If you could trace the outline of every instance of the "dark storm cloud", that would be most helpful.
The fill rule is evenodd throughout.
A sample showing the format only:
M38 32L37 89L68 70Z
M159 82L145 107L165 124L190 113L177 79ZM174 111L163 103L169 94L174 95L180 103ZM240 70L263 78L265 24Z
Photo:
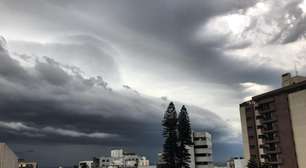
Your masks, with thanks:
M254 4L257 1L224 1L220 0L216 1L200 1L196 0L187 2L181 1L153 1L151 2L137 1L137 3L123 2L117 3L115 1L113 7L119 11L109 16L115 20L119 19L120 23L134 36L135 41L131 41L131 38L119 37L112 39L118 44L132 53L137 52L130 60L137 60L141 64L145 62L143 69L166 79L171 75L172 80L186 80L204 82L206 81L232 85L233 86L242 82L255 81L276 86L278 82L279 70L268 67L251 67L248 62L234 59L225 56L222 49L227 41L223 40L211 43L212 39L203 39L206 43L200 43L194 39L194 34L200 26L213 16L232 11L236 9L244 9ZM136 66L143 66L132 62ZM170 64L172 69L167 68ZM275 75L275 79L270 77ZM170 48L170 51L164 48ZM177 52L170 52L174 50Z
M210 130L215 136L215 160L225 160L232 156L241 154L241 146L237 144L229 144L224 142L240 143L240 136L232 134L239 131L233 129L215 114L233 115L234 123L240 123L237 104L245 97L260 93L279 86L279 77L283 70L272 65L279 58L273 58L271 64L257 65L263 61L258 61L259 54L248 53L247 59L237 59L236 55L227 54L226 50L232 50L252 48L255 42L260 41L262 22L268 20L268 27L272 27L269 23L275 23L282 31L273 35L266 45L278 45L294 43L305 36L305 18L302 11L298 6L302 0L284 1L259 17L253 19L251 26L246 30L251 36L255 34L256 40L236 43L227 36L219 38L210 35L199 40L198 31L209 21L219 16L231 14L244 14L250 7L254 8L259 1L253 0L189 0L159 0L149 1L137 0L95 1L85 2L81 0L71 1L35 1L30 0L25 3L13 0L0 1L1 19L0 33L4 32L12 39L8 45L12 53L26 62L34 56L39 59L34 61L35 66L31 68L22 66L2 50L0 58L0 104L1 126L0 131L5 136L4 140L20 143L18 147L27 150L30 144L35 143L40 144L32 155L41 159L47 164L47 157L43 158L44 151L50 158L65 149L65 155L72 155L66 163L71 163L75 157L80 160L85 157L92 156L91 152L97 155L111 147L127 147L147 155L154 161L162 143L160 121L169 99L173 95L165 95L160 99L143 95L129 80L140 81L145 89L158 91L156 85L165 83L165 90L170 90L175 86L180 87L191 86L186 90L193 89L193 97L198 90L188 84L198 82L205 89L200 89L201 100L216 96L215 105L225 109L213 109L214 114L207 110L191 106L187 109L191 112L192 123L195 130ZM295 18L295 24L291 26L287 25L286 12ZM113 84L124 85L120 90L112 89ZM50 144L61 146L50 152ZM272 0L263 1L264 5L274 4ZM236 94L229 94L227 90L232 90ZM220 85L228 87L223 91ZM208 82L214 84L206 88ZM217 97L217 92L222 92L221 96ZM55 159L60 164L60 156ZM123 76L129 79L121 81ZM103 77L87 77L98 75ZM82 150L89 153L84 154Z
M201 45L194 41L191 36L200 26L213 16L221 14L236 9L243 9L257 2L250 0L246 1L226 0L208 1L194 0L186 2L184 1L171 0L169 1L133 1L133 3L126 1L93 1L85 4L81 1L75 1L73 4L68 1L54 1L35 3L36 8L31 5L24 6L27 9L35 9L30 11L23 16L32 20L34 15L38 23L33 20L33 24L38 26L40 31L44 31L45 27L57 27L50 31L58 35L58 30L68 31L66 27L77 25L70 30L72 31L90 33L109 40L113 43L132 52L130 66L139 66L134 62L146 62L146 72L154 73L164 78L168 78L167 74L172 74L177 80L182 79L189 80L190 78L205 81L213 78L212 82L231 83L236 84L242 81L258 80L270 84L276 84L276 78L272 80L267 77L262 77L256 74L267 74L276 75L275 70L268 68L253 68L248 66L246 62L238 62L225 58L222 52L215 51L215 48L223 44L209 44ZM58 17L56 24L52 22L54 15L48 15L52 10L57 10L57 14L64 17ZM169 62L172 62L173 72L167 72L161 71L167 66ZM176 53L158 52L158 49L162 51L167 48L179 51L180 54ZM7 6L13 8L18 8L22 7L14 2L7 2ZM175 70L184 69L186 71L176 75ZM98 16L102 19L92 19ZM37 8L46 9L37 11ZM156 70L156 66L161 67ZM70 11L64 10L65 9L70 9ZM17 12L23 13L21 10ZM136 50L137 54L133 54ZM71 15L73 19L69 18Z
M70 68L75 68L75 71L80 71L78 72L84 74L97 75L102 75L109 81L114 82L120 82L120 76L118 70L118 66L113 58L115 54L111 46L108 45L108 43L94 36L84 35L69 35L65 36L59 36L54 43L43 44L35 42L13 41L10 44L12 50L18 49L18 52L13 53L15 54L23 59L24 59L25 55L34 55L38 57L46 56L57 60L63 62L69 63ZM81 66L83 71L77 68Z
M34 67L22 67L19 62L11 57L4 47L0 47L0 60L1 64L0 69L0 124L1 140L7 142L18 144L29 144L52 145L56 144L97 145L104 149L108 146L126 146L137 149L140 143L142 148L137 150L149 149L145 154L149 155L154 160L155 155L160 149L162 143L160 122L168 102L167 100L153 98L142 95L130 87L125 85L121 91L113 91L101 77L96 77L86 78L76 71L69 71L70 66L62 64L48 57L35 61ZM239 143L238 138L230 133L234 130L216 115L208 111L190 105L189 109L193 121L193 125L196 130L210 130L215 134L216 142L228 142Z
M124 0L114 1L92 1L84 3L84 1L28 1L24 4L18 1L7 0L0 2L0 9L5 12L0 16L2 23L0 30L13 37L9 44L11 51L25 61L32 55L39 57L33 68L25 68L21 66L6 53L2 51L0 58L0 112L2 124L0 131L6 141L12 142L17 149L30 150L36 148L29 158L37 158L45 164L63 163L69 164L76 159L89 158L93 155L99 155L110 147L128 147L149 156L151 160L156 160L156 153L161 149L162 143L160 121L169 99L165 98L158 99L146 96L135 90L133 85L125 85L121 91L114 91L106 81L111 80L120 83L121 77L120 71L126 71L121 67L131 67L131 71L138 73L127 76L135 79L144 74L149 78L157 76L160 80L154 81L153 85L167 81L178 83L183 86L189 81L195 81L201 83L212 83L224 85L239 92L240 88L240 83L252 81L266 84L277 85L279 73L270 67L254 67L243 61L239 61L226 56L223 51L227 39L203 39L203 43L198 41L194 37L199 28L214 16L253 5L257 1L219 0L210 1L196 0L186 1L182 0L156 1L145 1L141 0L129 1ZM195 130L209 130L214 134L215 146L215 160L225 160L232 155L241 155L240 137L234 129L216 115L206 110L190 106L189 111L191 115L192 123ZM69 157L64 163L58 153L62 153ZM81 70L87 71L87 75L92 76L100 75L104 77L85 77ZM237 98L228 95L224 95L228 101ZM53 149L47 145L61 146ZM206 88L218 91L218 87ZM240 99L246 95L237 93ZM242 48L251 44L238 46ZM235 143L239 145L232 145L227 142ZM203 100L207 96L203 92ZM48 158L55 158L53 162Z

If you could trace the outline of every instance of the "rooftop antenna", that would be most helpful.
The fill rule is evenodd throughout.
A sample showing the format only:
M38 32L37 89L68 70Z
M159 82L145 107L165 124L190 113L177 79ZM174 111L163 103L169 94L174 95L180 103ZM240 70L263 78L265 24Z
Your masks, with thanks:
M297 63L295 61L295 75L298 76Z

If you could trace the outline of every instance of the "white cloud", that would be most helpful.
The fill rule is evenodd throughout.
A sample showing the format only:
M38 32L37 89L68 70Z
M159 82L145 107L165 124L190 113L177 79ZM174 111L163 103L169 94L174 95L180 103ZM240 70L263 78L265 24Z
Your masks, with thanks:
M27 126L20 122L6 122L0 121L0 127L5 128L11 129L19 131L38 131L36 130L38 129L34 128Z
M77 131L64 129L58 128L48 127L46 127L42 129L43 132L52 133L52 134L56 134L64 136L77 137L81 137L98 138L107 138L114 137L117 135L111 134L98 132L90 133L79 132Z
M37 128L28 126L20 122L8 122L0 121L0 127L17 131L23 134L24 135L29 136L38 135L42 136L46 134L52 134L64 136L73 137L83 137L94 138L98 138L102 139L107 138L117 137L119 135L104 133L99 132L87 133L81 132L73 130L64 129L60 128L56 128L48 126L49 127Z
M243 88L243 92L248 95L248 96L244 98L245 101L250 100L252 96L258 95L272 90L273 89L272 87L268 85L264 85L252 82L247 82L243 83L240 83L240 86Z
M306 11L306 1L304 0L297 6L300 8L300 10L301 8L305 15Z
M213 17L207 23L201 27L197 33L198 36L204 40L209 39L226 39L223 50L226 56L235 59L246 62L253 67L268 67L284 71L292 71L296 62L301 70L306 67L305 54L306 50L305 46L306 42L305 37L305 13L306 5L305 1L295 0L282 0L278 1L272 0L263 1L259 0L254 5L248 8L233 11L224 15Z

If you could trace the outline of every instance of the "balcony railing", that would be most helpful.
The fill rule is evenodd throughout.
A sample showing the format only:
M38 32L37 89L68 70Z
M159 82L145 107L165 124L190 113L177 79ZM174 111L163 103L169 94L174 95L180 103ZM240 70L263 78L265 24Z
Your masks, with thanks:
M269 154L274 154L281 153L281 152L280 148L273 148L275 149L268 148L264 148L263 152L264 150L264 153Z
M263 124L275 122L277 121L277 117L273 116L274 117L260 119L260 122Z
M274 124L273 124L272 128L268 128L265 126L263 126L261 130L263 134L270 133L278 132L278 125Z
M263 139L263 143L269 144L270 143L276 143L280 142L280 138L278 137L273 137L273 139Z

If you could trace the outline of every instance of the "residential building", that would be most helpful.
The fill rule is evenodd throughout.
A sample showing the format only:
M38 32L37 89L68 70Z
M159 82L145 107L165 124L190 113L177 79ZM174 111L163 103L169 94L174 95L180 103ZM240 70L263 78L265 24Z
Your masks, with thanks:
M100 157L99 160L99 168L148 168L149 166L149 160L146 159L146 157L138 155L134 153L129 153L125 152L121 149L117 150L113 150L111 151L111 155L110 157L106 156Z
M206 132L193 132L192 135L193 144L194 144L190 151L192 160L191 167L193 167L193 163L195 168L212 168L214 167L213 163L212 154L212 138L210 133Z
M38 168L38 163L35 161L25 161L24 159L20 159L19 158L18 163L19 168Z
M163 153L158 153L158 158L156 167L159 168L167 168L166 162L165 161L163 157Z
M80 161L79 164L79 168L93 168L93 161Z
M191 146L187 146L187 148L190 154L190 168L212 168L214 167L213 163L212 152L212 137L210 133L206 132L192 132L192 144ZM158 156L157 168L167 168L167 166L163 158L163 157L162 153L159 153Z
M227 163L227 168L246 168L247 164L247 161L242 157L233 157L235 158L231 158Z
M18 160L16 154L4 143L0 143L0 168L18 168Z
M248 160L252 158L258 162L258 164L265 165L269 168L306 168L306 140L306 136L305 132L306 128L306 77L300 76L296 76L292 77L290 73L286 74L282 75L282 87L278 89L253 97L252 100L240 104L240 110L244 148L244 157Z

